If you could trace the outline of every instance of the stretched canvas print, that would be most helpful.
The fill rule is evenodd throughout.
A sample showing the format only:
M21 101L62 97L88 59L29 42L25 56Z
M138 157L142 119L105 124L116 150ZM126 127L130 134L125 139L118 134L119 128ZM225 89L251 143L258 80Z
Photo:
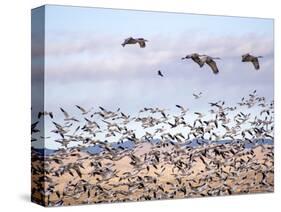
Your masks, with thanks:
M198 197L274 192L274 40L273 36L274 24L272 19L217 16L161 12L124 10L47 5L32 10L32 121L31 125L32 167L32 201L44 206L54 206Z

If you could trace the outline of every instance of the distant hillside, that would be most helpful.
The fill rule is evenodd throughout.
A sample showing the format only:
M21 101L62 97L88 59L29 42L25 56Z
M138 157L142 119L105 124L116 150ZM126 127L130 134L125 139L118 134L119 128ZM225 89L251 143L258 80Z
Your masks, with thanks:
M232 140L228 140L212 141L200 139L192 139L194 140L189 140L184 143L181 143L182 147L183 146L194 148L197 147L201 145L207 145L213 143L224 144L228 144L232 143L233 141ZM127 141L119 142L115 142L110 144L112 149L118 150L133 149L135 144L132 141L128 140ZM253 148L254 146L264 144L273 145L274 141L269 139L258 139L260 140L255 140L254 139L252 143L249 142L245 143L245 148ZM89 153L92 154L98 154L103 151L103 148L99 145L95 145L93 146L85 147L85 148L81 150ZM57 150L44 148L46 149L37 149L33 147L32 146L32 151L37 153L40 155L46 155L46 156L54 154ZM150 142L151 143L156 144L160 142L160 139L155 139ZM234 142L234 143L238 143L236 142Z

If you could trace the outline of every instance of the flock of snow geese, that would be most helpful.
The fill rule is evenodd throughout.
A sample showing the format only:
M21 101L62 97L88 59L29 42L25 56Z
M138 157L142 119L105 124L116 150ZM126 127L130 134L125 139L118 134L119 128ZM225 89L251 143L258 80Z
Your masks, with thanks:
M264 192L272 192L274 187L274 163L273 159L274 151L273 145L274 135L274 101L268 102L265 97L258 96L256 90L244 97L234 106L229 106L224 101L210 102L210 115L195 111L181 105L174 105L178 113L169 114L169 109L145 107L135 116L122 112L120 108L113 111L100 106L97 111L75 105L81 116L74 117L61 107L60 111L63 115L63 121L55 120L55 113L46 111L38 113L38 120L31 125L31 133L34 141L38 135L45 135L38 124L42 118L53 123L54 128L50 131L59 137L53 141L61 146L53 153L44 155L32 150L32 200L46 206L54 206L80 204L147 200L158 199L212 196ZM94 153L89 152L88 147L96 147L101 150ZM244 112L249 108L256 108L257 114ZM203 93L194 94L194 99L199 99ZM118 137L118 142L113 143L108 140ZM139 128L145 130L141 135L137 132ZM46 141L50 138L42 137Z
M141 109L134 115L126 113L119 108L113 110L101 106L89 108L85 108L79 105L75 105L79 115L72 115L64 108L59 108L58 112L50 111L38 111L36 121L31 124L31 142L55 142L60 147L50 154L39 152L32 148L32 201L47 206L53 206L113 202L212 196L264 192L272 192L274 188L274 102L262 96L255 90L234 105L229 105L223 100L208 103L210 110L202 112L194 111L184 105L176 104L171 113L170 109L155 107L145 107ZM219 71L215 61L221 58L193 53L181 59L190 59L202 67L207 63L216 75ZM120 45L139 44L140 48L145 48L147 40L143 38L135 38L129 37ZM246 53L242 58L242 62L252 62L256 70L259 70L259 58ZM54 127L47 132L39 123L43 118L45 123L49 122ZM202 92L192 94L195 102L202 97ZM165 77L159 69L157 73L160 77ZM57 113L61 113L63 118L57 119ZM97 149L94 153L90 151L91 147Z
M219 72L219 70L215 61L215 60L219 60L222 58L218 57L214 57L203 54L193 53L182 58L182 60L186 59L190 59L199 65L200 69L201 68L206 64L210 67L214 74L218 74ZM146 46L146 42L148 42L149 41L143 38L136 38L130 37L126 39L125 39L123 43L121 44L124 48L126 45L139 44L140 48L145 48ZM259 58L264 58L261 56L254 56L248 53L242 55L242 62L251 62L256 70L259 70L260 68L259 62ZM162 77L163 77L163 73L159 70L158 71L158 75Z

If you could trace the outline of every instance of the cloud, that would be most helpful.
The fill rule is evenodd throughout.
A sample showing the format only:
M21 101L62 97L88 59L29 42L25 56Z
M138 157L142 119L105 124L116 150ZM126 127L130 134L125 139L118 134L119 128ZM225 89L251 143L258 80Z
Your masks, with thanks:
M262 55L265 57L264 61L272 60L273 52L273 38L263 35L248 34L241 36L221 36L209 37L205 35L198 36L194 38L187 32L178 36L174 36L173 39L166 35L161 36L157 35L147 38L149 41L146 48L142 49L137 46L127 46L123 48L121 45L123 38L110 37L110 35L82 36L80 38L76 35L72 37L71 35L65 38L62 43L60 38L54 41L47 40L46 44L46 74L50 80L70 81L83 80L125 78L130 77L147 78L151 76L151 72L155 72L159 69L173 69L173 66L179 69L195 69L197 65L187 61L184 62L179 59L185 55L194 52L204 53L213 56L218 56L224 59L218 63L230 63L226 66L230 70L240 63L242 54L249 52L256 55ZM177 77L177 74L173 74L172 77Z
M59 106L71 106L77 104L81 104L88 107L95 105L103 105L109 107L119 106L129 111L139 110L143 105L159 106L163 107L179 103L202 107L194 103L192 93L202 91L206 102L221 99L229 101L237 99L255 89L260 90L264 95L273 96L273 38L269 36L248 34L237 36L216 36L198 35L192 40L190 32L171 37L167 35L150 37L146 48L142 49L137 46L127 46L123 48L120 44L122 41L120 37L109 39L109 36L80 36L75 34L75 41L79 40L79 44L71 45L73 36L66 37L63 43L56 45L47 39L45 84L46 96L46 105L54 111ZM216 62L220 70L219 75L214 75L207 65L201 68L190 60L181 61L180 57L193 52L204 53L213 56L218 56L223 59ZM261 64L261 71L256 71L250 63L241 63L241 54L248 52L265 57L260 60ZM159 78L156 73L160 68L165 78ZM61 49L60 53L55 49Z
M78 104L87 107L102 105L114 109L118 107L124 108L126 112L134 112L145 106L171 107L177 103L204 110L207 106L193 100L192 93L203 91L205 102L218 100L222 99L231 102L239 100L243 96L257 88L260 93L271 98L273 97L273 38L262 34L248 34L236 36L232 35L210 36L197 34L193 39L190 31L175 36L165 35L155 35L147 38L149 41L146 48L142 49L133 45L124 47L120 46L123 38L117 36L110 39L109 35L82 36L77 35L73 36L69 35L61 42L61 38L54 40L47 39L46 58L45 89L46 109L56 111L60 106L67 107L70 111L74 110L73 105ZM222 57L216 62L221 72L215 76L207 65L201 68L190 60L181 61L180 57L193 52L204 53L213 56ZM241 63L241 54L248 52L265 57L261 59L261 71L256 71L250 63ZM160 68L165 78L159 78L156 73Z

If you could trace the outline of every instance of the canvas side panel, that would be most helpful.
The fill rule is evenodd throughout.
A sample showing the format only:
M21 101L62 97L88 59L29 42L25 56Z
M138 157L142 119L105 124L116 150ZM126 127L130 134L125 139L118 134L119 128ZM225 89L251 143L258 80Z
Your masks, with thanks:
M31 121L32 119L31 128L31 194L31 200L36 203L42 205L46 206L47 203L45 195L46 191L45 186L44 152L44 108L44 65L45 61L44 57L45 47L44 43L45 35L45 6L36 8L31 11L31 77Z

